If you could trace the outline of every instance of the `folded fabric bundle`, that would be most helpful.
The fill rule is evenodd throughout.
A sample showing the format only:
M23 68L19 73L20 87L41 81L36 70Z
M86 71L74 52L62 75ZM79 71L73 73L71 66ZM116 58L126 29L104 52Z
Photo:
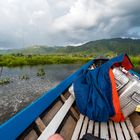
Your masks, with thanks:
M96 68L92 70L87 70L85 71L75 80L74 85L74 90L76 99L76 103L79 110L82 114L88 116L90 120L91 119L97 121L102 121L106 122L110 119L117 122L125 120L121 111L120 104L115 81L114 76L112 71L112 67L118 67L123 66L126 70L130 70L133 66L130 60L126 54L122 54L122 55L116 57L108 61L99 67Z

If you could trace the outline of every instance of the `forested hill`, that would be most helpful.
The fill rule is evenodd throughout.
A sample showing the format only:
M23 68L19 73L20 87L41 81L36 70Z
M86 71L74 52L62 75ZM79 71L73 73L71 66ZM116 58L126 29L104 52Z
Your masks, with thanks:
M31 54L63 54L67 53L72 54L92 55L110 55L114 55L122 53L126 53L129 55L140 55L140 39L129 39L115 38L113 39L104 39L95 41L91 41L79 46L73 46L59 47L55 47L39 46L34 46L27 48L23 49L13 50L4 51L0 50L0 54L7 53L14 53Z
M67 50L69 50L69 52L77 52L87 54L94 54L92 53L99 54L114 54L127 53L129 55L140 55L140 39L135 40L131 39L126 39L116 38L114 39L106 39L94 41L91 41L80 46L74 47L67 47Z

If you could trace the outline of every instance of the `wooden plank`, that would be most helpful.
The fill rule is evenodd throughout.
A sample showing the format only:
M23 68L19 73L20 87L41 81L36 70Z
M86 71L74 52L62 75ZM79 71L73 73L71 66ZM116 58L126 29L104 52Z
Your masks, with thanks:
M108 128L107 123L103 122L101 122L100 131L100 138L107 139L109 139Z
M84 118L85 117L81 114L80 113L80 117L77 123L72 137L71 140L77 140L81 129Z
M122 132L121 128L119 123L114 123L115 127L118 140L125 140L125 139Z
M36 130L33 130L31 131L30 132L25 138L24 136L24 140L37 140L38 136L35 131Z
M139 124L140 126L140 115L136 112L132 113L129 117L129 118L134 128L138 126Z
M79 118L78 114L72 106L71 106L70 110L73 116L78 120ZM65 95L61 95L61 98L64 103L66 100L67 99L63 96Z
M60 109L63 105L63 104L59 99L46 114L42 119L42 120L46 126L47 126L52 119L58 111L59 109L60 111Z
M113 124L113 122L111 121L109 121L109 128L111 139L116 140L116 136L115 131Z
M85 117L82 129L80 135L79 139L80 138L81 139L86 132L88 123L88 119L89 118Z
M94 136L97 136L98 138L99 134L99 122L95 122L95 127L94 132Z
M45 125L40 118L41 117L38 117L35 122L40 132L42 133L46 127Z
M87 133L91 133L91 135L93 131L93 127L94 121L90 120L88 126Z
M68 90L63 95L67 100L69 97L71 95ZM61 94L62 95L62 94Z
M127 128L125 122L121 122L120 124L121 124L124 135L126 140L130 140L131 138L131 137Z
M63 120L65 116L69 110L72 105L74 101L74 98L71 96L73 95L71 95L61 108L54 117L45 129L38 139L39 140L45 140L49 138L49 136L50 136L55 133L59 126Z
M139 134L140 132L140 115L136 112L135 112L129 116L129 118L134 128L135 133Z
M126 121L125 121L129 130L130 134L132 138L132 140L139 140L139 139L136 133L134 132L134 128L131 123L129 118L126 118Z
M135 127L134 132L135 130L135 133L139 134L140 132L140 124L139 126Z
M77 121L75 121L75 120L71 115L67 117L69 118L66 119L66 121L62 127L60 132L57 133L60 133L61 137L62 135L64 139L67 140L71 140L72 135L76 125Z

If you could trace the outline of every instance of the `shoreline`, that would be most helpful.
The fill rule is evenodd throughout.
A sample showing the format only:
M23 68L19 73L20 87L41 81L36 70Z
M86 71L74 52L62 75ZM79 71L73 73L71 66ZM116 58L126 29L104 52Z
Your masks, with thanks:
M83 64L93 59L93 56L79 55L66 54L58 55L53 54L51 55L18 55L12 54L14 55L0 55L0 66L3 67L14 67L31 66L41 65L50 64ZM140 56L130 56L130 59L135 67L137 66L138 68L140 65Z

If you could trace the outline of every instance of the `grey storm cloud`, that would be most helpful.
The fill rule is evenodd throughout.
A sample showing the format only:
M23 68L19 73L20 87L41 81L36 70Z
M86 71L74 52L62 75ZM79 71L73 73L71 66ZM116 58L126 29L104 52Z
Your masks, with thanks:
M0 3L0 47L3 48L6 43L5 47L20 47L33 45L37 44L56 45L54 46L60 45L77 44L93 40L105 38L118 37L134 37L140 38L140 1L138 0L91 0L29 0L1 0Z

